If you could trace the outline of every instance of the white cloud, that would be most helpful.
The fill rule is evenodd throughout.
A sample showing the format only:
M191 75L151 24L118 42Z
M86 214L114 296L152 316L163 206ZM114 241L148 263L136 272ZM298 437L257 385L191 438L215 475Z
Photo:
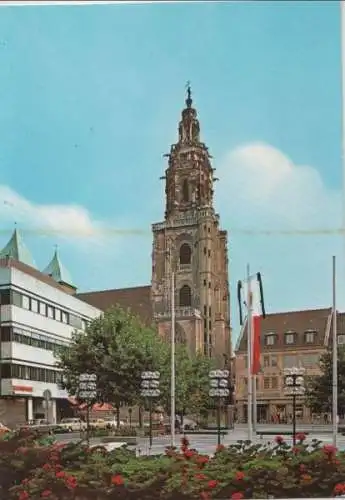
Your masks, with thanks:
M97 242L101 234L101 223L93 218L86 208L78 205L57 205L59 204L44 205L34 204L17 193L7 186L0 185L0 209L1 219L12 223L17 222L25 229L36 229L42 231L46 231L46 236L55 235L60 238L87 238Z
M248 144L237 148L228 154L220 168L221 181L219 188L219 200L222 204L226 201L232 209L236 208L236 219L243 225L254 224L253 229L266 229L268 225L273 229L282 230L295 228L297 230L335 227L339 228L341 224L341 192L327 188L317 170L310 166L295 164L290 158L274 147L258 142ZM239 225L235 222L235 228Z
M332 233L331 228L338 230L342 224L342 195L340 189L331 189L326 185L317 169L311 166L297 164L281 151L265 143L256 142L243 145L228 153L217 169L220 179L217 189L217 205L222 218L223 226L229 229L230 270L232 288L236 286L237 279L244 279L246 263L250 261L253 271L261 271L263 275L266 300L269 311L274 311L329 306L331 302L331 269L332 255L338 255L338 291L339 307L345 306L345 285L340 278L343 274L345 250L344 238L339 237L339 232ZM233 300L233 313L236 318L237 303ZM254 231L251 235L241 233L241 229ZM269 236L260 234L260 230L271 232ZM322 234L322 230L328 230L329 234ZM299 232L308 234L294 234L294 230ZM233 298L237 294L233 288Z

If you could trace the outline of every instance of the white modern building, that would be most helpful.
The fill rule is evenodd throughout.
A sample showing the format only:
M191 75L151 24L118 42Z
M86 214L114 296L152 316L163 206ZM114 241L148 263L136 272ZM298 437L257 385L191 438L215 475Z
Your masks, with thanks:
M76 288L61 263L56 250L51 262L43 272L37 269L17 230L15 230L9 242L0 253L0 327L1 337L0 368L0 422L13 427L36 418L48 418L51 423L55 423L64 412L64 408L68 405L68 395L59 385L62 373L57 369L53 351L57 346L68 344L75 329L84 330L88 322L102 314L100 310L75 297ZM43 393L50 395L50 401L47 406Z

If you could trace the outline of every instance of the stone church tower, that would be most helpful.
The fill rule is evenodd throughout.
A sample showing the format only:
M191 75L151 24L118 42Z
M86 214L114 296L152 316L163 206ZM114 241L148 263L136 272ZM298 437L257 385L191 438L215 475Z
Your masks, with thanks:
M151 293L154 318L157 323L159 332L168 341L171 333L171 316L172 272L175 277L176 342L185 342L191 352L200 351L206 355L216 358L218 366L223 367L231 361L231 338L228 269L227 232L220 229L219 218L213 207L214 185L214 171L210 161L211 157L206 146L200 139L200 128L196 110L193 106L190 87L188 87L186 102L178 129L178 142L172 145L168 156L168 166L162 179L165 183L166 207L164 222L153 224L152 283Z

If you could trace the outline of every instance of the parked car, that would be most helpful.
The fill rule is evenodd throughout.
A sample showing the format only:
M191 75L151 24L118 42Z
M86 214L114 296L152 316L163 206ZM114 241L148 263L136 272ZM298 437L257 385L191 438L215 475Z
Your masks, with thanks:
M78 432L86 430L86 423L81 420L82 419L76 418L63 418L57 427L66 431L67 432Z
M105 420L106 424L106 428L111 429L117 428L118 427L117 423L117 419L115 418L110 418L112 419L107 419ZM125 425L125 423L121 420L120 419L119 425L120 427L124 427Z
M193 420L186 418L184 418L183 421L183 431L188 431L186 430L194 431L198 430L199 426L198 423Z
M108 425L108 423L106 420L98 418L99 419L90 419L90 420L89 424L91 429L107 429Z

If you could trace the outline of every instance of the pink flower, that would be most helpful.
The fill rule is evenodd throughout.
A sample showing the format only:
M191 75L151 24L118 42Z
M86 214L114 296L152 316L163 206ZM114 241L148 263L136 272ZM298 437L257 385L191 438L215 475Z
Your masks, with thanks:
M25 500L29 499L29 494L28 492L24 490L25 491L20 492L18 496L18 499L21 500Z
M337 452L337 448L332 445L324 445L323 448L323 452L327 455L333 455Z
M216 487L218 483L218 481L216 480L210 480L208 483L208 487L211 489Z
M302 442L306 439L306 434L304 433L297 433L296 436L296 440Z
M283 444L284 443L285 443L284 437L280 435L277 435L275 438L275 442L279 445Z
M243 494L240 492L236 492L232 494L231 497L232 500L239 500L243 499Z
M46 498L50 496L51 496L52 493L51 490L45 490L41 493L41 497Z

